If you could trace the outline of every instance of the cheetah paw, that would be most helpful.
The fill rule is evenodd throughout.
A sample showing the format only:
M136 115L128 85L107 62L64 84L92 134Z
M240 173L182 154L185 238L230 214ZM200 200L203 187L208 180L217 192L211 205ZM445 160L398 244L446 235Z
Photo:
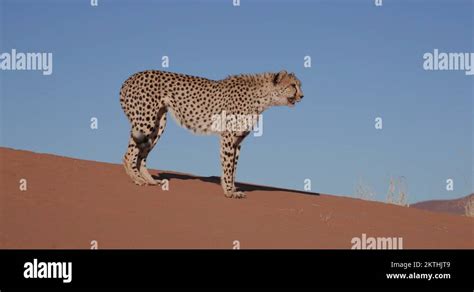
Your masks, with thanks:
M238 191L232 191L234 192L227 193L224 195L228 198L234 198L239 199L246 198L246 194L244 192Z
M160 182L156 180L150 181L152 180L147 180L147 184L150 185L156 185L160 184Z
M143 186L147 184L147 180L146 182L143 178L139 177L137 177L133 179L133 181L136 185L141 186Z
M147 184L150 185L160 185L164 183L163 180L156 179L156 180L154 179L152 180L147 180Z

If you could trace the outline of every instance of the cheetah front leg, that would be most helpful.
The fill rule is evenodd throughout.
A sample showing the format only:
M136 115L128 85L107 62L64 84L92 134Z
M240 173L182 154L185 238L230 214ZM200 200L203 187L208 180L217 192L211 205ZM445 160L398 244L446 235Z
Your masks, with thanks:
M221 183L225 196L229 198L245 198L245 193L236 190L235 183L236 167L240 150L240 144L246 135L242 136L237 136L225 131L221 136L221 151L220 149L222 170Z

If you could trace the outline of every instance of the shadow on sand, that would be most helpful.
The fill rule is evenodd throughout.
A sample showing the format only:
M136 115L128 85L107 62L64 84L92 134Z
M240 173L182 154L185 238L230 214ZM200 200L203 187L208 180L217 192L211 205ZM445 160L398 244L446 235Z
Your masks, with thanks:
M180 180L199 180L205 182L212 183L220 185L220 177L214 176L204 177L194 176L183 174L171 173L166 171L164 172L160 172L159 176L153 175L154 179L166 179L171 180L175 179ZM321 194L319 193L310 192L281 188L255 185L243 183L236 183L236 187L241 191L248 192L261 190L262 191L282 191L286 192L303 194L308 195L318 196Z

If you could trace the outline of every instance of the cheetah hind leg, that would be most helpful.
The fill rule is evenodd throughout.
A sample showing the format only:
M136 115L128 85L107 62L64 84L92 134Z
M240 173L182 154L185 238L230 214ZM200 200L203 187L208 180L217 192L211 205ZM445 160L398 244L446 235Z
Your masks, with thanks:
M145 185L147 181L143 178L138 170L139 149L137 145L134 140L130 137L129 145L126 153L123 160L123 164L126 172L135 184L140 185Z
M139 175L141 179L140 183L135 182L140 185L146 184L151 185L156 185L160 183L161 183L161 181L155 180L152 176L148 171L146 167L146 160L149 153L153 147L153 143L149 141L148 141L138 144L138 147L139 151L138 155L137 166ZM144 182L141 181L142 179Z
M166 108L162 107L158 112L156 122L153 128L153 132L149 135L150 139L145 143L141 144L143 147L140 156L141 157L139 170L142 177L146 180L148 184L153 185L161 184L163 180L155 180L150 174L147 169L146 164L146 160L148 155L157 143L159 139L163 133L166 125ZM135 136L142 137L141 133L135 133Z
M141 160L140 169L140 173L141 177L145 180L147 184L152 185L157 185L163 183L161 182L163 181L154 179L150 173L148 171L146 167L146 158L145 158Z

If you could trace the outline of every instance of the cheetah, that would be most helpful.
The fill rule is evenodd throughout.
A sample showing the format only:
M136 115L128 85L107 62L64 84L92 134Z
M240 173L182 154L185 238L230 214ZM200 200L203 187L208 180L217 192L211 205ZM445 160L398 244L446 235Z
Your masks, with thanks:
M197 134L216 134L220 136L221 184L225 196L229 198L244 198L245 194L235 188L236 167L240 152L242 142L252 129L246 128L220 128L215 126L215 117L223 113L244 116L249 115L260 116L263 111L272 106L293 106L303 98L300 80L292 73L288 73L284 70L277 73L247 74L234 75L218 81L183 74L154 70L149 70L134 74L123 83L120 92L120 101L122 108L131 124L131 131L127 150L122 161L126 172L136 185L157 185L163 181L153 179L146 167L146 158L164 132L168 110L180 125ZM251 124L255 127L255 118Z

